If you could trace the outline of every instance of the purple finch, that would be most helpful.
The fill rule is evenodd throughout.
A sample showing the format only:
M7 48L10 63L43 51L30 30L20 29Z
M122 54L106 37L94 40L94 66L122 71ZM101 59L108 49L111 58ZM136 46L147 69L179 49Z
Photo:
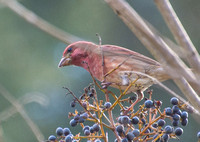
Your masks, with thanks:
M93 43L84 41L80 41L74 43L67 46L63 53L63 56L58 66L61 67L71 65L79 66L82 67L88 71L98 80L102 82L107 83L111 86L116 88L120 88L124 90L131 84L131 85L128 91L131 92L135 92L138 96L138 97L134 104L141 100L143 97L143 91L155 83L151 78L147 77L150 76L156 79L161 82L170 79L168 75L158 62L145 56L138 53L125 48L113 45L97 45ZM148 75L149 76L145 76L145 74ZM130 83L134 82L133 84Z

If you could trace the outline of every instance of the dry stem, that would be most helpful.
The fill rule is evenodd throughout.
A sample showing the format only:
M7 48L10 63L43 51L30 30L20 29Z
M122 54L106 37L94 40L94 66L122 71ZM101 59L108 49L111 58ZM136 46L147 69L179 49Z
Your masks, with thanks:
M180 79L177 82L179 87L181 87L181 90L184 90L184 87L190 85L187 83L186 85L181 78L183 77L188 81L189 81L193 88L189 87L191 89L187 91L188 94L185 93L187 92L183 92L186 97L187 95L187 98L196 98L189 102L194 106L195 110L199 110L200 103L200 99L196 92L192 89L194 89L199 92L200 92L200 84L197 79L196 79L194 74L184 63L178 56L177 54L170 49L168 45L162 37L165 37L159 34L153 30L152 29L153 26L148 23L144 20L140 16L128 3L123 0L105 0L116 13L124 22L130 29L146 47L155 57L158 61L160 61L163 66L164 69L169 73L171 77L176 79L176 80Z

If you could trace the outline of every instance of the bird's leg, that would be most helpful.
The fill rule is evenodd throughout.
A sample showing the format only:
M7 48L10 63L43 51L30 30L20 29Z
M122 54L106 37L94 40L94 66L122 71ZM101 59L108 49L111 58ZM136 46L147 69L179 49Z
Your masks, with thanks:
M136 94L136 98L137 97L135 102L131 104L132 105L128 107L123 113L125 115L131 110L133 110L133 107L144 98L144 96L143 92L140 91L142 90L137 90Z

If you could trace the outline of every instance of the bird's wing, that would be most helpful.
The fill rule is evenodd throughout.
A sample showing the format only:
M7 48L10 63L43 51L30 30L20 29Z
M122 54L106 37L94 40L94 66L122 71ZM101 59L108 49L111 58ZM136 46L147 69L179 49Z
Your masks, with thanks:
M146 65L160 66L160 64L156 61L139 53L133 51L128 49L117 46L111 45L104 45L102 46L103 52L103 53L106 57L110 57L110 58L114 57L115 58L119 58L117 57L124 59L124 61L127 57L127 61L126 62L134 63L137 62L142 63Z

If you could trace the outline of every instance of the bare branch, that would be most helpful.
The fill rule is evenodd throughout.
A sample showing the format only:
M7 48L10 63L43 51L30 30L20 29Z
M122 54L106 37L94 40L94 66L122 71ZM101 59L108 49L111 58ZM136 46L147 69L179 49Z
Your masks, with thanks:
M170 0L155 0L155 2L169 28L175 38L175 39L180 46L184 49L187 54L186 53L187 58L186 58L188 62L191 66L192 67L194 72L195 72L197 77L199 78L200 76L200 57L196 49L193 44L184 28L176 14L174 10L169 1Z
M69 44L74 42L77 41L84 40L80 38L66 32L65 32L62 30L49 23L43 19L38 16L34 13L26 8L18 2L15 0L0 0L0 2L9 8L14 12L23 18L28 22L37 27L43 31L56 38L64 42L65 43Z
M171 67L177 74L177 71L181 71L179 73L189 80L193 79L191 81L196 82L194 75L188 68L181 60L169 47L162 38L151 30L145 22L138 14L127 2L120 0L105 0L124 22L139 39L147 48L161 63L165 65L170 66L171 71Z
M23 107L18 101L14 99L10 93L2 86L0 84L0 91L1 95L11 103L21 115L23 117L27 124L30 128L34 134L38 141L40 141L44 140L44 137L37 126L38 125L35 125L33 121L30 118L25 111ZM14 111L13 109L12 111Z
M153 26L148 23L145 22L140 16L128 3L123 0L105 0L116 13L124 22L130 29L155 57L158 61L160 61L166 71L174 78L178 79L183 77L192 84L192 86L196 91L200 92L200 85L196 79L194 74L192 72L183 62L177 55L176 53L171 50L163 38L158 33L153 30L152 29ZM197 99L198 100L193 100L197 103L191 102L191 104L198 110L200 106L195 104L199 104L200 100L199 96ZM184 84L183 80L181 81L181 80L176 83L180 83L179 87L183 87L187 84ZM191 95L196 96L197 96L197 95L195 91L191 91ZM184 92L182 92L186 95L189 95ZM184 88L180 89L184 91ZM191 86L190 89L192 89Z

